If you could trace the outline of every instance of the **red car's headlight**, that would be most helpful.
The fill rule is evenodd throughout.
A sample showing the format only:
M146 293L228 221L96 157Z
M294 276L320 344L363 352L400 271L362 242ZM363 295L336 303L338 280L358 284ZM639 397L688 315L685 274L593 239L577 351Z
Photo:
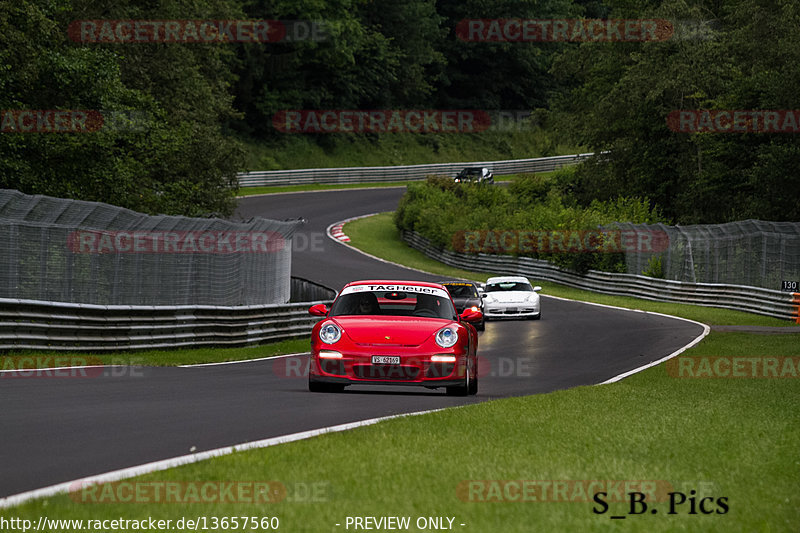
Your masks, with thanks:
M341 329L335 324L331 322L327 322L322 325L319 331L319 337L321 341L327 344L333 344L337 342L341 337Z
M458 339L458 333L455 327L450 326L446 326L438 331L435 338L436 342L440 347L445 348L449 348L453 346L457 343Z

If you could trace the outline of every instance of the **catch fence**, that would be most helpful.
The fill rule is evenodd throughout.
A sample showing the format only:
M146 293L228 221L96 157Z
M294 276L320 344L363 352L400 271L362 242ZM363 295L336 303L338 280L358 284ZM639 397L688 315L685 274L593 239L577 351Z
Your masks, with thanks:
M290 300L291 240L300 222L287 222L255 218L245 223L236 223L224 220L161 215L151 216L103 203L69 200L37 195L26 195L14 190L0 190L0 240L4 245L0 258L0 298L100 305L183 306L191 305L229 306L283 304Z
M800 281L800 222L776 222L753 220L746 220L729 223L702 225L676 226L623 223L614 223L621 230L641 232L666 232L670 244L665 250L652 253L633 251L626 253L627 273L655 275L665 279L693 283L733 284L781 290L783 281Z

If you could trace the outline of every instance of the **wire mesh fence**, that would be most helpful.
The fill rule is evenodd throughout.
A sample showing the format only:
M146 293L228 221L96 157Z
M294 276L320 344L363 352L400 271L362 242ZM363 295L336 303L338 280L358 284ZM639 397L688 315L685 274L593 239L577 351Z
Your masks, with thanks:
M0 190L0 241L5 245L0 256L0 297L20 299L107 305L215 305L220 306L282 304L290 300L291 239L300 222L286 222L256 218L242 224L221 220L159 215L151 216L106 204L27 195L11 190Z
M752 220L735 222L710 225L675 226L622 223L615 224L619 229L644 233L662 231L667 233L669 244L665 250L654 253L647 253L639 250L626 253L627 272L633 274L643 274L666 279L696 283L717 283L753 286L779 290L783 280L800 281L800 222L775 222Z

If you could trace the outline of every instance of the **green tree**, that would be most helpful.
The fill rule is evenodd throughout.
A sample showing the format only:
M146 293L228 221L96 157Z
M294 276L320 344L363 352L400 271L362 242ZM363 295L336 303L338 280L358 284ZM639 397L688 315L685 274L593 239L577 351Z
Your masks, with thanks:
M241 45L238 50L238 61L235 70L240 80L235 90L237 108L246 115L238 126L246 133L263 137L274 133L270 123L275 112L290 109L381 109L425 104L433 88L430 72L443 62L443 57L433 48L440 31L433 0L335 0L323 3L309 0L284 0L280 1L250 0L243 5L247 16L290 21L309 21L321 28L321 40L310 39L261 45Z
M779 220L800 220L800 204L782 191L795 190L800 186L798 136L774 133L683 133L670 130L666 121L670 113L677 110L712 109L800 109L800 94L795 89L800 71L797 61L800 48L798 5L787 1L761 2L738 0L725 3L703 2L690 6L677 0L663 0L642 11L623 1L612 1L612 18L634 17L713 22L699 34L687 35L684 26L676 26L678 33L669 41L641 43L586 43L566 49L555 62L554 73L562 80L571 80L572 88L554 99L561 128L579 142L605 154L583 166L568 186L578 201L587 206L593 199L608 200L620 195L646 196L663 208L664 214L679 223L720 222L748 218Z
M440 50L447 60L438 92L439 105L452 108L529 110L548 107L548 99L555 86L550 70L554 54L563 47L565 43L541 42L474 42L465 40L456 30L460 22L466 19L542 19L571 17L583 11L568 0L501 0L488 2L484 0L442 0L437 3L437 9L444 20L447 35L440 45Z
M233 211L236 172L241 168L242 149L224 130L226 122L234 116L229 89L234 80L228 65L233 52L225 45L195 44L106 44L70 42L67 30L71 21L89 19L148 19L222 17L240 14L233 1L165 2L142 7L133 2L91 2L84 0L24 0L0 4L0 33L7 45L0 49L0 110L93 110L104 114L105 127L93 133L0 133L0 186L32 193L107 202L144 212L199 216L210 213L225 214ZM113 120L131 116L134 120Z

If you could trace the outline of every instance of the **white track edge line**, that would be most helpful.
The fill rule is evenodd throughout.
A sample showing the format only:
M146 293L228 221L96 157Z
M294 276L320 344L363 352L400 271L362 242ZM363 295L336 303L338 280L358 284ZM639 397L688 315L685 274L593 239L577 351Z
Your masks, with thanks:
M657 312L638 309L634 309L593 302L587 302L549 295L541 295L550 298L569 301L624 311L655 315L684 321L698 325L703 328L703 332L688 344L668 355L662 358L631 370L620 374L596 385L600 385L614 383L629 376L637 373L668 360L684 352L697 344L710 333L711 330L709 325L687 318Z
M49 497L68 492L77 485L106 483L189 464L242 451L263 448L307 439L329 433L339 432L375 424L386 420L432 413L445 410L441 408L437 409L379 417L286 435L248 442L240 444L148 463L69 481L5 497L0 499L0 509L12 507L34 499Z
M622 307L555 296L543 294L543 297L575 302L618 310L656 315L697 324L703 328L703 332L688 344L676 351L662 358L618 375L596 385L600 385L614 383L634 374L661 363L674 357L694 346L710 333L710 326L694 320L686 318L662 313ZM372 213L374 214L356 217L337 223L335 223L328 227L328 234L331 239L340 244L347 246L364 255L389 264L435 276L438 274L403 265L374 256L355 247L337 240L330 235L330 229L337 224L343 224L358 219L376 215L380 213Z
M108 368L127 368L132 365L114 365L94 365L72 366L41 368L31 368L9 369L0 370L0 373L10 373L52 371L62 370L81 369Z
M283 354L259 358L230 361L221 362L205 363L181 365L177 365L177 368L188 368L199 367L214 366L236 364L253 362L297 356L309 355L310 352L298 352L300 353Z
M8 369L0 370L0 374L5 373L34 372L79 369L110 368L125 368L147 366L149 365L86 365L82 366L67 366L61 367L39 368ZM282 354L252 359L247 359L231 361L180 365L176 365L175 368L186 368L210 366L225 365L254 362L287 357L309 355L310 352L300 352L298 353ZM154 366L150 368L164 368Z
M363 218L377 215L382 213L372 213L347 219L343 221L336 222L328 226L326 233L330 239L339 244L354 250L363 255L386 264L393 265L402 268L434 276L438 275L437 274L404 265L388 260L376 256L363 251L346 242L337 239L331 234L332 228L340 224L344 225L349 222Z
M374 424L384 420L421 415L441 411L447 408L437 409L370 419L256 441L249 442L190 455L178 457L105 473L97 476L91 476L2 498L0 498L0 509L19 505L30 500L68 492L71 486L80 483L103 483L167 469L245 450L262 448L306 439L328 433L339 432ZM690 319L660 313L595 303L548 295L542 295L546 297L632 312L647 313L690 322L703 327L703 333L682 348L663 358L618 375L597 385L611 384L676 356L700 342L710 331L710 326ZM337 224L331 224L326 231L330 239L342 245L347 246L364 255L389 264L432 275L436 274L385 260L367 253L334 238L329 231ZM348 219L341 224L354 220L378 214L374 213ZM286 357L304 354L287 354L273 357ZM227 364L225 363L212 363L206 365ZM187 366L204 366L202 365L182 365Z

